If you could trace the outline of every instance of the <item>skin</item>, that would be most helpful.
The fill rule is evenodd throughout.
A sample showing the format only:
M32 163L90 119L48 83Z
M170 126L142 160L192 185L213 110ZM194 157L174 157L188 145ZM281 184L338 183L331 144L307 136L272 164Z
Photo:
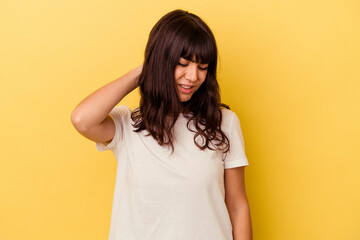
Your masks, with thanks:
M133 69L122 76L96 90L80 102L76 107L71 114L71 121L73 125L80 134L92 141L106 144L111 142L115 134L115 125L109 114L114 107L128 94L138 86L138 78L142 71L143 64L137 67L138 68Z
M179 97L182 102L188 101L192 96L199 88L206 78L208 64L200 64L193 61L190 61L183 58L180 58L178 63L175 69L174 74L177 91ZM190 87L190 89L186 89L186 87Z
M245 167L237 167L235 168L225 169L224 175L225 193L225 202L228 210L232 225L233 229L233 240L252 240L252 228L250 212L249 205L247 198L245 189L244 176Z

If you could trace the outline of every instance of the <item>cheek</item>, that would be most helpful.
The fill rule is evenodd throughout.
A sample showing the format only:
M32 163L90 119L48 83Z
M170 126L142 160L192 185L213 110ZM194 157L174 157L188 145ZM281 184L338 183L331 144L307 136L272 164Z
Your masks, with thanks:
M200 79L202 84L205 80L207 75L207 71L203 72L200 73Z
M203 85L206 79L207 74L205 73L206 74L201 74L203 75L199 76L200 82L198 85L197 89L195 90L198 90L199 89L201 85Z
M181 77L181 69L178 68L180 67L176 67L174 73L174 78L176 82L177 80L178 79Z

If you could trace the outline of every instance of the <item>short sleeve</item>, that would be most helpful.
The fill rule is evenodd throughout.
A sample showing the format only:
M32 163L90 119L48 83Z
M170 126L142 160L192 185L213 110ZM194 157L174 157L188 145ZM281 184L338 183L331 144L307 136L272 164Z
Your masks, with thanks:
M234 168L236 167L249 166L248 161L245 153L245 149L243 136L239 119L235 113L227 109L226 114L232 115L228 117L229 122L226 127L227 127L227 132L229 139L230 144L230 148L229 152L225 155L224 164L224 169Z
M124 136L124 132L125 126L128 120L126 119L128 118L130 113L130 109L128 107L124 106L117 106L113 108L109 114L109 116L113 119L115 126L115 134L112 140L109 144L105 145L104 143L96 142L95 141L96 149L100 152L110 150L114 151L122 140Z

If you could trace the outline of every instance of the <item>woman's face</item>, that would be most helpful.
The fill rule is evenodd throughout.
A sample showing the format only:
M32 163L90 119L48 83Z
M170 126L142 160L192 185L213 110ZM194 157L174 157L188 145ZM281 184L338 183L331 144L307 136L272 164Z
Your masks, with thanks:
M180 58L178 63L175 69L175 73L174 73L176 89L179 97L182 102L188 101L192 96L199 88L206 78L208 66L208 64L197 63L194 61L190 61L183 58Z

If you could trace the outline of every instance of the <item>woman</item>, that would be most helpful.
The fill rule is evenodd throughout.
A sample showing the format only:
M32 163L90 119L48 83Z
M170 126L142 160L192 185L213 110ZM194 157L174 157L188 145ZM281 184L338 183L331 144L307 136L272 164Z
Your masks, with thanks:
M132 239L150 240L229 240L252 239L252 234L249 208L244 185L244 166L248 165L239 121L236 115L220 102L219 89L216 78L217 58L217 49L214 37L208 26L197 16L182 10L175 10L162 17L153 28L149 36L143 64L96 91L87 97L76 107L71 116L73 125L82 135L95 142L99 151L112 150L118 163L109 239L134 240ZM140 107L132 111L127 106L116 106L126 95L139 86L141 94Z

